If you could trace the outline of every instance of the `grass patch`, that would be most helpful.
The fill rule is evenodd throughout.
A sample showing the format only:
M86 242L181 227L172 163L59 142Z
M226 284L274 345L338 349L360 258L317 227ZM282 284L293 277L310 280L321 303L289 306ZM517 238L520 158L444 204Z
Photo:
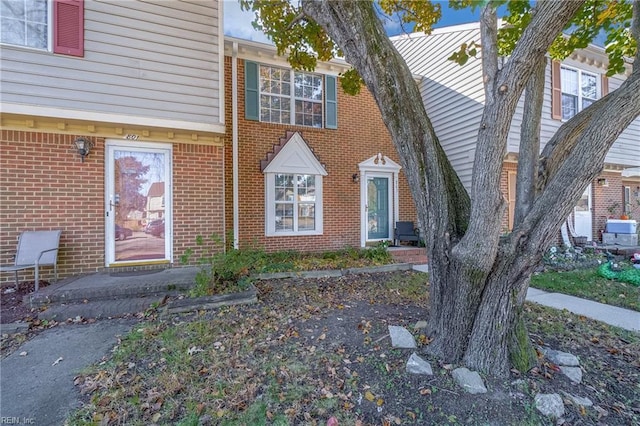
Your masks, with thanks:
M560 272L552 271L536 274L532 276L530 285L535 288L552 292L556 292L579 297L611 305L625 308L640 311L640 288L624 283L613 280L609 280L598 275L597 268L591 268L587 269Z
M264 273L353 268L385 265L393 262L392 256L387 250L388 243L384 242L374 247L361 249L351 248L345 248L340 250L317 253L304 253L288 250L268 253L261 249L253 247L249 247L237 250L223 251L223 242L218 236L214 235L207 238L200 236L196 239L196 249L190 248L181 256L181 263L186 264L191 264L195 253L202 253L196 262L201 268L196 277L196 284L190 292L190 296L196 297L238 292L247 290L253 281L252 275Z

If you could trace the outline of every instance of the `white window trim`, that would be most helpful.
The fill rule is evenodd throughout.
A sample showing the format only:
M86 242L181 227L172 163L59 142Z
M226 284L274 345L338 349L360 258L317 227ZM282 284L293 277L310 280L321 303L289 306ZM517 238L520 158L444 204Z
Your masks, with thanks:
M325 129L325 108L326 84L324 75L317 73L302 71L298 71L288 68L270 64L258 63L258 116L260 122L278 124L289 125L321 129ZM285 123L266 121L262 121L262 104L261 100L263 93L261 89L262 85L261 82L262 78L261 67L277 68L281 70L289 71L290 95L285 95L275 94L264 92L265 95L272 96L278 96L284 98L288 98L290 101L290 106L289 110L290 114L290 123ZM295 96L295 89L294 85L295 77L295 73L302 73L320 77L322 85L322 97L319 101L313 100L308 101L319 103L322 109L321 126L319 127L296 124L295 107L296 100L300 100L304 101L309 99Z
M319 162L300 134L295 132L264 170L265 188L265 236L298 236L323 235L323 176L327 175L325 168ZM315 190L316 194L315 209L315 215L316 225L314 230L296 231L276 231L275 226L276 213L275 208L275 174L315 175Z
M602 76L595 72L585 70L562 63L560 66L560 85L561 99L564 94L571 95L565 91L565 86L561 77L563 68L569 70L576 71L578 74L578 101L577 110L576 114L582 111L582 101L583 99L581 87L582 75L585 74L595 77L596 85L596 99L595 97L594 102L602 97L601 77ZM571 118L562 118L562 121L567 121ZM562 103L561 105L561 115L562 113Z
M313 175L315 178L315 191L316 195L315 204L315 230L295 231L277 231L275 228L276 211L275 190L275 174L293 174L294 176L307 174L309 173L291 173L265 173L266 201L266 236L292 236L319 235L323 235L323 218L322 175ZM294 223L297 223L297 215L298 201L294 200Z
M53 18L53 1L47 0L47 44L46 48L41 48L3 42L0 42L0 46L32 51L37 52L53 52L53 27L54 23Z

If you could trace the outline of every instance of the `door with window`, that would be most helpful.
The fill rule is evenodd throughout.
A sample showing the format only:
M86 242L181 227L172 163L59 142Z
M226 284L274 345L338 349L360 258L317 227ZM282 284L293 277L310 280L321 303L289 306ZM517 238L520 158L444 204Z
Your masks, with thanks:
M392 221L391 217L392 211L391 201L392 199L391 191L392 175L367 175L366 180L366 201L367 223L366 227L367 231L367 240L371 241L392 239L392 229L391 225Z
M588 241L592 241L592 215L591 185L589 185L574 208L574 229L577 236L587 236Z
M142 144L134 146L113 142L107 142L105 211L106 227L106 266L114 266L134 263L141 264L170 262L172 250L171 225L171 165L172 153L170 145L160 144Z

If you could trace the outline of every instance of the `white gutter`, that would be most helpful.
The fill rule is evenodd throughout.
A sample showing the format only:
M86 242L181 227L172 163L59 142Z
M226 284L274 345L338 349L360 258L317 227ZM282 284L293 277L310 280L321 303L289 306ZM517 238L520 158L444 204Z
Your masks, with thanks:
M631 168L628 168L622 171L622 176L625 177L631 177L640 176L640 167L635 167Z
M233 210L233 246L235 250L239 248L239 172L238 140L238 79L237 75L238 69L237 57L238 51L238 43L233 41L232 50L232 172L233 194L232 208Z

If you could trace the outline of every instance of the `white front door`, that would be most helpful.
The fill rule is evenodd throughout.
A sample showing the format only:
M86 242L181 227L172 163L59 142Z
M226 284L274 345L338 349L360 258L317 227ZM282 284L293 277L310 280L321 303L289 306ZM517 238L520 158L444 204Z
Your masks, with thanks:
M592 214L591 185L589 185L578 202L578 203L574 208L574 229L577 236L586 236L589 242L593 240L592 231Z
M107 141L106 160L106 188L105 201L106 211L105 216L106 266L171 262L172 250L171 168L172 154L171 145L161 144L141 143L134 145L117 141Z

